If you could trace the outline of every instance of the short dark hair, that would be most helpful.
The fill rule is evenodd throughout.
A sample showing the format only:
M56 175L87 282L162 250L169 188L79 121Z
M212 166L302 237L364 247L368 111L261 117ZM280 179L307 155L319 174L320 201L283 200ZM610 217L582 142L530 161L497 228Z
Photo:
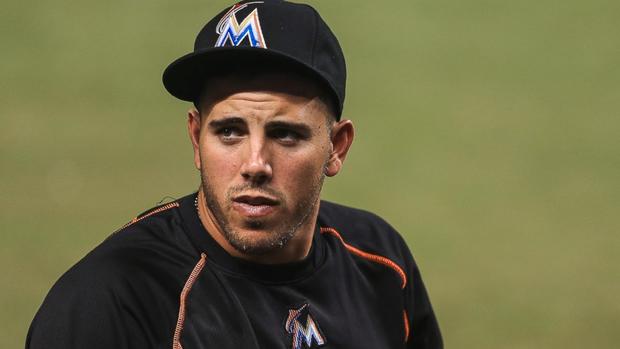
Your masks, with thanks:
M321 102L325 105L330 123L337 120L337 100L332 91L322 79L316 76L316 73L298 64L294 64L285 60L265 59L263 60L255 60L248 65L246 61L230 62L227 69L215 70L206 75L209 76L204 82L199 94L194 99L193 103L197 110L201 112L200 105L205 95L208 95L210 80L235 76L253 77L265 74L290 74L295 76L316 86L317 96Z

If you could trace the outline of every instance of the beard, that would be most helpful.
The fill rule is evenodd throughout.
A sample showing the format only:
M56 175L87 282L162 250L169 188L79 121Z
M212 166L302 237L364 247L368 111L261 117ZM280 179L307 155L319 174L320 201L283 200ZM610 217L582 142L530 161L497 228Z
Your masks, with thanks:
M250 230L257 230L263 228L266 222L260 219L247 219L243 221L244 228L250 231L244 234L230 224L230 220L226 213L232 211L232 199L236 194L241 193L249 189L279 199L279 210L285 212L289 211L286 198L284 194L266 185L245 184L228 189L225 196L224 202L219 202L213 188L209 183L208 175L201 170L201 180L207 207L215 219L216 223L225 239L239 252L249 255L264 255L276 249L285 247L303 225L307 222L318 203L325 176L324 171L313 179L308 184L306 192L292 208L292 212L288 214L273 226L266 236L258 238L251 238L254 233ZM256 234L263 234L256 231Z

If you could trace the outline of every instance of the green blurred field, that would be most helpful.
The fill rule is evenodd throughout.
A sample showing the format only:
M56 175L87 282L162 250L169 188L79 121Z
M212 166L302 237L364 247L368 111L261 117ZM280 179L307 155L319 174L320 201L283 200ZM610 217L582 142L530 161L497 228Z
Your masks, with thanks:
M422 268L448 348L616 348L620 339L620 44L620 1L483 1L322 1L312 1L339 37L348 59L349 81L345 115L356 123L357 137L343 174L327 183L324 198L375 211L387 219L405 235ZM49 288L61 274L112 231L166 196L179 197L195 189L198 183L185 130L185 113L188 105L168 96L161 84L161 73L169 62L190 50L195 35L205 21L229 3L224 1L78 1L44 2L3 0L0 16L2 59L0 66L0 265L4 268L0 293L0 348L21 348L29 323Z

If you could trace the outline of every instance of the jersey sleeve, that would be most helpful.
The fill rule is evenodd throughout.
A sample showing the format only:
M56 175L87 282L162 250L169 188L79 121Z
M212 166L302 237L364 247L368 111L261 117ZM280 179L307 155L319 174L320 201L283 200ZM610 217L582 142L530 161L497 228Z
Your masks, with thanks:
M407 247L405 247L404 252L406 259L407 286L405 288L405 308L409 331L406 348L411 349L438 349L443 348L443 342L437 320L435 315L426 289L423 282L420 271Z
M362 210L349 208L333 203L322 201L320 215L321 223L342 232L343 238L362 250L384 256L396 263L406 275L406 285L403 291L404 306L405 330L407 334L406 349L436 349L443 348L442 336L427 292L422 279L420 271L404 239L392 226L380 217L370 212Z
M79 264L61 277L48 294L36 315L29 329L26 341L26 349L87 348L99 349L108 348L147 348L143 334L139 325L123 305L122 297L118 293L118 289L123 287L109 275L115 272L105 267L95 267L83 268Z

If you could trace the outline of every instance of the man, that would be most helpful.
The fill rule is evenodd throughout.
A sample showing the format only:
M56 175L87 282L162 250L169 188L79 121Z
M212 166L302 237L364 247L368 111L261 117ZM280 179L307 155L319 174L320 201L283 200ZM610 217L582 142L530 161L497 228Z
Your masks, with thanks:
M355 134L351 121L341 118L346 79L344 57L335 37L314 9L308 6L274 0L239 2L215 17L198 34L194 51L172 63L164 73L164 84L172 95L195 103L188 115L188 130L201 180L198 192L143 213L111 236L59 279L35 317L28 334L26 348L388 348L442 348L438 326L418 270L401 236L376 215L319 200L324 178L339 173Z

